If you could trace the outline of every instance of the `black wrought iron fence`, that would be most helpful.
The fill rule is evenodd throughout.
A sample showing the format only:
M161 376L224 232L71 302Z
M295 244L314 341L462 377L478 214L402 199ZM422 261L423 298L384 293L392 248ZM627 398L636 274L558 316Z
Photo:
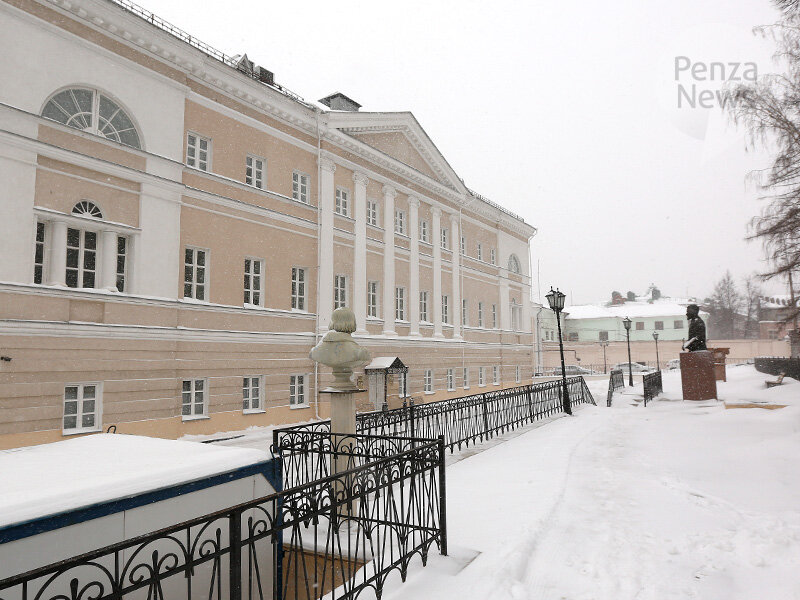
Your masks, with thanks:
M0 598L7 600L58 600L146 598L150 599L267 600L355 599L365 589L372 588L379 597L388 573L398 570L403 580L412 557L419 556L424 564L434 544L446 554L446 506L444 500L444 440L414 440L413 444L385 442L386 456L370 461L347 457L349 451L358 456L355 442L321 441L326 436L305 432L306 441L315 437L317 447L308 451L336 460L345 455L332 474L286 490L0 581ZM358 465L342 471L341 467L351 463ZM301 452L295 444L291 451Z
M607 395L607 408L612 406L613 391L624 388L624 376L622 370L612 370L609 379L609 385Z
M648 401L653 399L654 397L663 392L662 375L661 371L657 371L643 375L644 403L646 408Z

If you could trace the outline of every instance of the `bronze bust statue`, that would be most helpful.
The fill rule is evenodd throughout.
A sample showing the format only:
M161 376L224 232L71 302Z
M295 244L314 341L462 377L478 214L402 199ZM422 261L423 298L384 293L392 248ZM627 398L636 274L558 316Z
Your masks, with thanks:
M689 340L683 346L684 350L691 352L703 350L707 350L706 343L706 330L704 322L699 316L699 307L695 304L689 304L686 310L686 316L689 321Z

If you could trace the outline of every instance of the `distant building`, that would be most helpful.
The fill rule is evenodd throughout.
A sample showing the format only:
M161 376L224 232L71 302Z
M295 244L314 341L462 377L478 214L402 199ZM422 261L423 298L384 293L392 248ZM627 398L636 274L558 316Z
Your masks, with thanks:
M764 339L783 339L793 327L794 323L790 319L796 309L793 308L791 296L787 294L779 295L764 296L760 298L759 323L759 338Z

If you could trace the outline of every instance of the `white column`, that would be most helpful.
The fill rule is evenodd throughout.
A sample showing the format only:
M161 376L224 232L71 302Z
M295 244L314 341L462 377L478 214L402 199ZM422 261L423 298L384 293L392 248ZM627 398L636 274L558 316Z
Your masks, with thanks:
M47 279L47 284L66 286L66 255L67 233L67 224L62 221L55 221L51 223L51 244L50 261Z
M100 287L109 291L117 291L116 284L117 241L117 234L115 231L103 230L101 234L100 246L101 250L101 270Z
M334 276L333 270L334 242L334 215L333 210L335 192L334 175L336 167L332 160L322 157L320 161L320 197L318 198L320 218L319 256L320 264L319 268L317 301L318 327L319 331L327 331L333 311L333 298Z
M34 277L34 260L36 225L32 210L34 205L37 157L36 152L27 150L0 142L0 205L3 217L0 221L0 280L12 282L31 283ZM10 109L0 117L0 129L9 130L26 137L36 139L37 131L35 122L15 116ZM47 274L43 274L43 281L47 283ZM45 246L50 246L50 240L46 240ZM62 280L64 276L63 270L61 276Z
M459 218L458 214L454 213L450 215L451 225L452 284L453 290L452 294L453 336L455 338L461 338L461 318L462 307L461 303L460 250L460 241Z
M368 178L362 172L353 172L354 186L354 202L355 228L353 281L353 298L351 303L356 319L357 334L367 334L366 324L367 302L366 304L367 286L366 247L366 223L367 213L366 198Z
M395 327L395 251L394 228L394 200L396 196L396 192L394 188L384 184L383 188L384 198L384 267L383 290L383 303L384 335L396 336Z
M508 279L501 273L499 284L499 301L500 323L500 327L504 330L509 330L511 325L510 320L510 292Z
M527 332L532 331L531 327L532 327L531 321L532 317L531 306L531 287L527 284L523 284L522 291L522 322L521 327L522 331Z
M442 296L441 273L441 208L434 206L432 210L433 274L433 296L432 300L433 308L434 337L443 337L442 328Z
M420 319L419 276L419 227L418 216L419 200L414 197L408 197L409 209L410 252L409 273L410 331L409 335L417 337L420 336L419 325Z

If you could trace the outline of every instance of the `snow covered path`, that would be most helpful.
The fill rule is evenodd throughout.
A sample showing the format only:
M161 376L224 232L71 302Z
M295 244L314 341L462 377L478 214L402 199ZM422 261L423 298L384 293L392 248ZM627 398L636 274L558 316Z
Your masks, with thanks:
M723 600L800 599L800 385L793 381L768 391L763 390L765 377L747 366L729 370L730 382L720 385L720 398L738 400L774 399L790 406L780 410L740 409L726 411L721 402L695 403L680 400L679 373L665 373L665 398L646 407L634 405L630 389L615 397L614 407L588 407L448 466L447 472L450 557L432 556L426 569L415 562L404 585L392 578L384 596L393 599L570 599L659 600L684 599ZM605 395L596 394L597 402L604 404Z

